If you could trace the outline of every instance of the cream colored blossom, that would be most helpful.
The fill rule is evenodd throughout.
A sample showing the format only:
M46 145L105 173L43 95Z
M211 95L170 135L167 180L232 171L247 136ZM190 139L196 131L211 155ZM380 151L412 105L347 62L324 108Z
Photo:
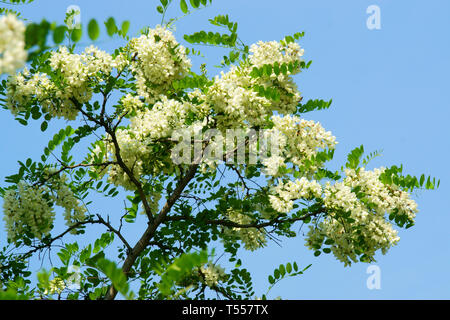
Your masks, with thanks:
M236 237L242 241L244 245L245 249L253 251L266 245L266 240L264 231L253 227L233 227L231 228L226 228L224 232L228 235ZM249 216L231 208L229 208L226 214L229 220L240 225L247 225L252 223L253 221Z
M131 70L134 72L138 89L138 94L143 97L147 103L153 103L158 100L161 94L166 94L166 91L170 88L173 81L181 78L187 74L191 67L191 63L186 54L186 49L177 42L171 31L158 25L155 29L150 29L147 35L143 35L138 38L132 39L129 44L129 49L135 58L131 64Z
M362 167L357 170L351 169L345 169L346 176L343 181L333 184L329 183L325 186L323 196L324 205L328 212L326 218L315 226L311 226L307 236L307 246L312 249L318 244L321 244L324 238L332 239L335 243L331 246L331 250L337 259L348 265L357 261L359 253L363 252L368 259L372 258L379 249L384 255L389 248L398 243L400 239L392 224L387 220L387 216L392 213L407 216L412 223L417 211L417 204L410 198L408 193L393 185L385 185L379 180L380 174L384 172L384 168L367 171ZM341 212L346 212L350 215L344 219ZM364 201L358 197L358 193L364 197Z
M217 265L210 262L206 266L202 266L200 269L201 279L207 286L211 288L216 287L219 283L221 281L225 279L226 277L225 270L221 267Z
M16 16L12 14L8 14L0 17L0 75L4 73L12 74L18 69L24 67L27 57L27 53L25 49L25 26L22 21L18 20Z

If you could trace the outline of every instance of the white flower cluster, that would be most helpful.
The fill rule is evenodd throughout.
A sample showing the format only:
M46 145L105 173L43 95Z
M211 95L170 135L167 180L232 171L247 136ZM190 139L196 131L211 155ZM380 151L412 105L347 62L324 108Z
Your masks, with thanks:
M244 70L240 67L232 66L230 71L226 73L222 72L220 77L216 76L214 82L202 100L205 100L208 105L212 106L217 113L222 115L216 117L220 129L234 128L242 125L246 122L253 124L259 124L263 121L265 117L270 111L271 101L264 97L259 96L257 92L253 89L253 85L256 84L256 80L251 78L249 74L249 70Z
M210 262L206 266L202 266L200 269L200 274L201 274L200 278L208 287L212 288L217 286L219 282L220 281L224 280L226 277L225 270L221 267Z
M59 277L55 277L52 281L51 279L49 283L49 288L44 291L44 294L51 294L49 295L57 294L61 294L66 287L66 285L64 281L60 278Z
M224 231L225 234L240 239L244 244L245 249L252 251L256 250L262 247L266 244L266 240L265 236L264 231L258 229L253 227L234 227L230 228L226 228ZM253 221L249 216L231 208L229 208L226 214L229 220L240 225L247 225L252 223Z
M25 26L22 21L18 20L16 16L12 14L7 14L9 15L0 16L0 75L4 73L12 74L18 69L24 66L27 58L27 53L25 50Z
M257 43L251 45L250 50L252 54L249 58L253 66L260 68L267 64L273 65L276 62L281 65L284 63L294 63L297 61L302 61L301 58L304 54L304 50L300 47L298 43L292 42L287 44L283 44L278 41L272 41L266 42L260 41ZM294 74L299 72L299 69L297 69L292 72L286 71L290 74ZM277 77L274 73L271 77Z
M124 55L120 54L115 58L103 51L91 46L85 49L82 54L74 54L70 53L67 47L61 46L58 51L52 52L49 60L53 75L52 77L45 73L37 73L31 76L27 70L8 79L8 99L7 104L13 115L23 110L36 99L40 104L44 112L48 112L54 117L62 117L68 120L74 120L79 113L76 103L82 104L87 102L92 98L93 90L93 82L103 82L115 67L121 70L126 64L126 59Z
M285 116L274 115L271 118L274 124L272 129L264 131L264 137L265 141L270 141L270 147L265 144L262 147L268 149L264 152L270 151L274 154L262 161L266 169L266 174L272 176L279 176L279 167L286 167L286 163L290 162L300 167L303 165L305 160L311 160L317 153L321 149L334 149L337 143L335 138L330 132L325 130L318 122L304 120L296 116L289 115ZM314 170L318 168L308 168ZM275 146L275 153L273 151Z
M186 50L183 46L179 45L171 31L158 25L155 29L150 29L147 35L143 35L130 41L129 46L131 53L135 58L131 64L131 69L135 75L138 89L137 91L140 96L144 97L147 103L151 104L157 101L161 94L165 95L167 90L171 87L172 82L185 76L189 71L191 67L191 63L186 54Z
M360 253L364 253L368 258L372 258L379 249L384 255L389 248L398 242L399 238L391 223L387 221L385 215L394 212L398 214L405 214L412 221L417 211L417 204L410 198L408 193L400 190L394 185L385 185L378 179L384 168L371 171L366 171L363 167L356 170L350 169L345 170L347 176L344 180L333 185L328 183L324 190L324 204L328 211L326 218L315 227L310 227L306 246L313 248L322 243L324 238L333 239L331 250L336 258L348 265L352 262L358 262L357 258ZM341 216L346 212L350 213L348 217Z
M260 68L267 64L272 65L276 63L282 65L296 62L300 63L303 52L297 43L291 43L285 46L279 42L274 41L270 42L259 42L251 47L250 51L249 64L243 64L239 66L233 66L227 73L221 72L221 76L216 76L213 84L203 98L217 113L222 115L217 117L219 127L232 128L248 123L255 125L261 124L265 119L267 115L272 115L273 111L277 111L283 114L291 113L295 111L298 104L302 99L299 91L291 76L301 71L299 67L285 74L281 72L277 75L273 72L270 76L253 77L250 75L254 67ZM279 95L279 99L273 100L261 95L254 89L258 86L266 88L275 88Z
M130 94L127 94L121 98L121 102L125 112L132 113L130 112L141 110L144 106L144 104L138 96L134 96Z
M51 184L51 188L44 186L32 186L21 180L17 186L17 190L12 189L6 190L3 200L4 219L6 226L8 238L14 242L17 242L23 234L30 232L34 237L40 239L44 236L49 234L53 226L53 222L55 218L55 213L53 207L53 203L65 209L64 215L67 226L71 227L77 222L84 220L86 210L65 183L65 176L61 176L60 181ZM72 234L76 230L71 230Z
M314 180L310 181L304 177L301 178L294 181L289 181L285 183L280 182L277 186L273 188L273 193L277 195L269 195L269 200L272 208L279 212L286 213L290 212L293 208L294 200L301 199L305 199L309 200L315 197L317 198L321 197L322 193L322 187L318 182Z
M291 76L297 74L301 71L300 64L303 60L304 50L300 47L298 43L293 43L283 44L277 41L264 42L260 41L256 44L253 44L249 49L252 54L249 58L252 65L251 68L256 67L260 68L267 64L272 66L277 63L280 66L288 64L293 64L297 62L297 67L291 71L287 70L285 75L282 71L277 76L274 72L269 76L263 76L259 83L266 87L275 86L278 90L280 94L280 100L274 104L275 110L283 114L288 114L294 112L298 104L302 98L297 86Z
M166 163L171 163L169 151L156 154L153 149L153 145L158 139L170 137L174 129L185 127L185 121L189 112L195 112L195 106L187 102L181 102L161 96L162 100L154 104L151 109L147 108L137 112L136 116L131 118L129 127L124 129L118 129L116 135L120 149L121 156L125 164L132 169L133 173L137 179L144 174L154 175L168 169ZM136 187L131 182L127 174L117 165L111 165L109 171L109 181L116 185L120 185L127 189L133 189ZM116 157L115 153L116 149L109 136L106 139L106 147L110 154L111 161L116 161Z
M17 186L17 190L10 189L5 192L3 201L4 219L7 230L8 238L14 242L20 239L21 235L28 233L39 239L46 235L51 231L55 214L51 205L51 200L48 196L48 190L43 187L34 187L27 184L23 181L20 181Z
M55 200L55 204L65 209L64 216L66 221L66 225L70 227L77 223L86 219L86 209L74 195L72 191L65 182L66 180L66 176L61 174L60 180L57 187ZM74 228L70 233L75 233L76 231Z
M386 212L392 212L396 210L398 215L406 215L410 221L413 221L418 211L418 207L416 202L410 198L410 194L394 185L387 186L380 181L379 177L385 170L385 168L374 169L373 171L366 171L363 167L357 170L351 169L345 169L346 178L344 181L345 184L350 186L353 188L360 187L362 192L366 194L367 201L375 205L378 213L382 214Z

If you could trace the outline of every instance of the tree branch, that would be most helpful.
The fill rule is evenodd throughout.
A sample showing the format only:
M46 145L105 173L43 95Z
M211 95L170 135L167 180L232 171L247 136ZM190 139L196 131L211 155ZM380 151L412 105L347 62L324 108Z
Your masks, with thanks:
M175 203L180 197L184 189L192 178L194 178L198 168L198 164L194 164L190 166L188 171L185 176L181 179L173 192L169 197L160 212L156 217L153 222L149 222L149 225L139 240L128 255L123 264L122 269L123 273L127 276L136 260L142 252L146 249L149 244L150 240L154 235L159 225L167 219L167 215ZM111 285L104 300L113 300L117 294L117 290Z

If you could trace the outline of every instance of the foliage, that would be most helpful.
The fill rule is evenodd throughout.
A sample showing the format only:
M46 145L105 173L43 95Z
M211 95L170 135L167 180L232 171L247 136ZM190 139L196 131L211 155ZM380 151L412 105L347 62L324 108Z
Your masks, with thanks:
M303 118L306 113L330 108L332 100L312 99L304 103L292 76L306 71L312 63L303 60L303 50L299 43L305 33L297 32L280 40L247 45L238 37L238 24L222 13L208 21L216 31L201 30L182 37L188 45L217 47L228 50L219 67L220 75L209 76L206 64L194 73L189 55L200 55L198 50L181 46L170 30L177 19L165 19L171 0L161 0L156 9L161 15L161 26L143 28L138 37L129 37L130 21L118 24L112 16L102 24L93 19L79 29L45 21L26 24L23 48L27 53L27 67L15 75L10 75L0 82L0 103L22 126L38 120L42 133L58 125L53 119L64 119L69 123L52 136L39 159L30 158L18 162L18 172L7 176L0 193L4 199L4 217L8 233L8 246L0 250L0 299L114 299L118 294L127 299L206 299L215 295L229 299L254 299L256 295L251 275L240 255L243 249L254 251L279 238L297 236L298 223L309 226L305 244L315 255L332 254L346 265L374 261L377 252L386 253L399 239L394 226L408 228L414 224L417 206L410 193L417 189L434 190L440 181L422 174L419 178L403 173L403 166L367 170L368 162L381 154L378 150L365 156L363 145L351 151L340 171L331 171L324 166L333 159L337 139L317 122ZM78 50L84 34L94 43L101 37L103 24L108 37L118 37L127 43L109 54L93 46ZM281 280L303 274L311 265L301 268L295 263L280 264L268 278L269 286L262 298ZM176 162L173 151L182 144L175 136L181 131L198 136L185 138L200 148L202 156L210 152L215 158L199 157L192 149L186 153L191 162ZM33 276L27 265L30 259L47 260L39 255L58 247L58 260ZM212 4L207 0L179 0L179 9L184 17ZM95 205L101 197L123 200L124 207L109 213ZM225 154L220 141L230 128L237 132ZM90 244L85 235L99 230L94 225L105 229ZM264 155L251 163L251 146ZM63 211L65 226L56 224L55 216ZM249 132L260 132L255 145ZM11 4L31 2L24 0L9 0ZM242 160L238 152L242 145L245 152ZM136 243L130 242L141 227ZM69 243L70 234L78 240ZM73 13L66 15L67 24Z

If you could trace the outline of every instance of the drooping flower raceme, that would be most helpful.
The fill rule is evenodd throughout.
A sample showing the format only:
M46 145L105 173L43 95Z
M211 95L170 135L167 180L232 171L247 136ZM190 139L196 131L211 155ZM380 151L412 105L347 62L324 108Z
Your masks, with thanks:
M48 235L52 229L55 217L54 204L65 209L64 216L67 227L72 227L77 223L86 219L85 213L86 209L75 196L66 183L66 178L63 174L58 179L54 178L49 186L28 185L24 180L19 182L16 189L10 189L5 192L3 205L4 215L8 238L14 242L18 241L25 234L30 234L34 237L40 239L44 236ZM70 233L74 233L77 231L73 228Z
M397 232L386 216L391 214L398 215L406 215L409 221L413 222L417 208L416 202L412 200L407 192L400 190L396 185L385 185L379 180L380 174L384 172L384 168L367 171L363 168L345 170L347 177L342 181L334 184L329 183L324 187L323 201L328 214L317 226L311 226L306 245L311 248L315 248L321 245L324 239L331 239L333 243L330 248L336 258L348 265L358 261L358 257L363 253L363 260L370 261L379 249L384 255L389 248L396 244L399 240Z
M329 131L325 131L323 127L317 122L305 120L298 117L289 115L285 116L274 115L271 118L274 124L273 128L264 132L265 141L271 140L271 146L266 148L264 143L263 148L266 154L272 150L274 143L276 147L276 152L263 160L266 170L266 174L272 176L279 176L279 167L286 167L286 163L291 163L299 167L303 167L306 161L311 160L320 150L333 149L337 143L335 138ZM313 166L309 166L307 171L316 171L319 164Z
M51 231L55 214L51 205L51 201L48 195L48 190L43 187L34 187L27 184L22 180L17 186L17 190L10 189L5 192L3 204L4 218L9 239L15 242L23 236L23 234L30 233L35 237L40 239Z
M217 265L210 262L206 266L202 266L200 269L200 278L208 287L213 288L217 286L219 282L220 281L224 280L226 276L225 271L223 268Z
M283 46L280 42L274 41L270 42L260 42L251 46L249 59L249 63L231 67L229 71L216 76L204 99L218 114L216 118L219 128L235 128L244 124L259 125L263 123L267 115L271 116L275 110L282 114L294 113L302 97L291 76L300 72L300 63L302 59L303 51L298 44L291 43ZM253 68L260 68L264 66L277 64L277 66L292 64L296 62L298 66L291 71L279 72L257 77L251 75ZM260 87L265 89L272 88L278 92L275 99L269 98L259 92Z
M187 102L181 102L161 96L162 100L154 104L152 108L144 108L142 111L138 111L136 116L132 117L128 128L124 129L118 129L116 133L117 141L120 148L121 156L126 165L132 169L133 173L138 180L143 174L153 175L157 175L167 169L167 163L171 163L169 150L158 153L154 152L154 145L158 140L170 137L173 131L177 128L183 128L185 125L185 120L189 112L195 112L195 106ZM111 165L108 174L108 178L110 182L128 189L134 189L135 185L131 181L127 173L123 171L121 167L117 165ZM116 148L110 137L106 137L107 147L112 161L116 161Z
M245 249L252 251L265 246L267 240L266 240L264 231L254 227L234 227L230 228L225 228L224 233L232 237L236 237L243 242ZM253 221L251 217L235 209L229 208L226 214L229 220L240 225L244 226L252 223Z
M74 120L77 116L79 112L79 106L89 101L92 97L94 84L103 82L111 73L113 68L117 68L119 73L126 66L127 62L123 54L119 55L115 58L103 51L91 46L85 49L83 53L79 54L70 53L67 47L62 46L58 50L51 53L49 60L50 66L52 70L51 74L38 72L31 76L28 70L9 78L7 83L8 91L8 97L7 106L13 114L26 110L27 107L34 103L39 103L43 112L47 112L53 117L62 117L68 120Z
M144 98L148 104L156 102L161 94L165 95L167 90L169 89L173 81L184 77L191 68L191 63L186 54L186 50L183 46L179 45L172 33L168 29L158 26L154 29L150 29L147 34L131 40L129 44L129 48L134 58L131 64L131 69L135 74L138 94Z
M295 181L289 181L286 183L280 183L275 187L273 188L273 192L277 195L269 195L269 199L272 206L275 210L279 212L286 213L290 212L293 208L294 200L301 199L311 199L320 197L322 193L322 187L316 180L310 181L303 177Z
M86 217L86 209L84 205L77 199L72 191L66 183L67 178L65 175L61 175L60 180L55 188L56 190L56 195L54 196L55 204L65 209L64 216L66 221L66 225L70 227L76 224L77 222L84 221ZM72 233L74 233L76 229L72 229Z
M24 67L27 57L27 53L25 49L25 26L22 21L18 20L16 16L12 14L7 14L9 15L0 16L0 75L4 73L12 74L18 69Z

